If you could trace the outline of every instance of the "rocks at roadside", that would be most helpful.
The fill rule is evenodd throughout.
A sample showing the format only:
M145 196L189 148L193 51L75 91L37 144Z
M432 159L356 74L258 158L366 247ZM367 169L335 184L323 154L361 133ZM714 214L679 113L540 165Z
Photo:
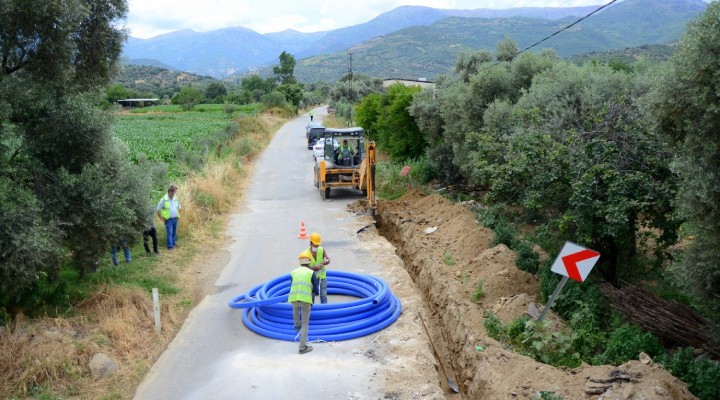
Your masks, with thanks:
M118 369L117 365L113 359L102 353L98 353L90 360L89 366L92 376L97 379L102 379L110 377L116 373Z

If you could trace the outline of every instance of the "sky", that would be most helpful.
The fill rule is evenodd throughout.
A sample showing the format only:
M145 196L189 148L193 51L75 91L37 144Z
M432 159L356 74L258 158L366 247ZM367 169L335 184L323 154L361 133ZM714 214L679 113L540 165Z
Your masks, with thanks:
M418 0L412 1L390 0L181 0L129 0L129 12L125 25L132 37L147 38L182 29L190 29L201 32L231 27L246 27L262 34L292 29L307 33L337 29L367 22L381 14L403 5L413 5L444 9L469 9L486 8L501 9L523 7L573 7L605 4L611 0Z

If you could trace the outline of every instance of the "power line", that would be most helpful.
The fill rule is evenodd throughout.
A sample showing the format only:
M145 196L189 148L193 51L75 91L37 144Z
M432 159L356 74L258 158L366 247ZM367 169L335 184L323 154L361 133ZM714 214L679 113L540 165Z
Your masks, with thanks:
M594 14L609 6L618 1L619 0L613 0L608 3L600 7L583 17L582 17L571 24L549 35L533 44L514 54L513 57L514 58L528 50L570 28L593 15ZM501 63L501 61L498 61L493 64L477 72L481 72L493 67Z

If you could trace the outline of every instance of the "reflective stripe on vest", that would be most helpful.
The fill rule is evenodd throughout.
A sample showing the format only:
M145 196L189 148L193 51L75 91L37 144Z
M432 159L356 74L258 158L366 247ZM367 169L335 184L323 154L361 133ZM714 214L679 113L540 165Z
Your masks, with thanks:
M300 267L295 269L291 272L292 282L288 299L288 302L298 301L312 304L312 279L313 271L306 267Z
M170 201L169 197L166 193L163 199L163 206L161 210L161 214L164 219L169 219L170 217ZM177 205L178 203L177 196L174 196L173 201L175 201ZM179 216L179 209L178 211L178 218Z
M310 250L311 258L311 266L315 266L324 262L324 250L322 246L318 246L317 255L316 253L317 258L313 258L312 256L312 252ZM318 271L317 275L319 279L326 279L327 272L325 266L323 265L322 269ZM320 260L319 262L315 260Z

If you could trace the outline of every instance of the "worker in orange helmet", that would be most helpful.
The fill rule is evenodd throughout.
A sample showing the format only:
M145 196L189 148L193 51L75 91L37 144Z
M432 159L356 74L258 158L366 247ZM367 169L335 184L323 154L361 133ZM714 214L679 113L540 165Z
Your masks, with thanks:
M312 233L310 236L310 245L309 249L312 257L311 259L310 268L314 270L313 279L313 293L320 295L320 300L321 304L327 304L327 272L325 266L331 262L328 254L321 245L321 237L319 233ZM313 296L313 303L314 301L314 295Z

